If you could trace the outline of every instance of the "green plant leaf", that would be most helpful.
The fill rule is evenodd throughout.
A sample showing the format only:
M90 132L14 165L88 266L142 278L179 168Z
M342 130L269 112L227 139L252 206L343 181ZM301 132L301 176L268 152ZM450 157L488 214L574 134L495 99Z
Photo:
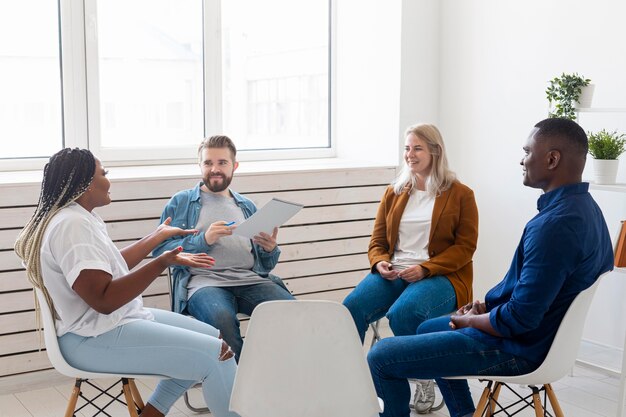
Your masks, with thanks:
M612 132L603 129L595 133L588 131L589 154L595 159L605 159L612 160L617 159L620 155L626 151L626 134L619 134L616 130Z

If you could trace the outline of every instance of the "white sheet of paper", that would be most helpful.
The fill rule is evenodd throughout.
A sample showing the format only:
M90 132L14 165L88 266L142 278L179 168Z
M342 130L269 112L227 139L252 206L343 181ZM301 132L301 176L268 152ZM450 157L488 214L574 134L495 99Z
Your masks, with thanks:
M232 234L250 238L252 238L262 232L272 235L274 227L279 227L292 217L303 208L303 205L274 198L266 204L247 219L236 227Z

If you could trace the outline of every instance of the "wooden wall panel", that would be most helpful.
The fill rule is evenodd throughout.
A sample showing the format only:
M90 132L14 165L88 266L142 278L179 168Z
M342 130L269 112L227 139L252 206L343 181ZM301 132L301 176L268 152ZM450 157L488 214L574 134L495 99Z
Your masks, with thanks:
M282 251L280 262L273 272L283 278L289 290L300 299L322 299L340 302L368 272L367 248L378 204L387 185L396 174L393 168L354 168L295 172L237 173L232 188L250 198L260 207L273 197L301 203L306 207L279 230L278 240ZM20 230L32 215L39 195L39 183L0 185L3 198L0 204L0 387L13 381L22 381L26 375L46 379L54 376L44 350L39 352L40 342L36 327L32 289L26 277L20 261L13 251L13 244ZM174 193L182 189L193 187L198 181L197 177L185 174L180 176L121 178L112 180L112 205L96 209L106 222L110 235L118 247L122 248L157 228L163 207ZM163 274L144 293L145 306L169 309L167 277ZM242 329L245 333L247 319L242 318Z

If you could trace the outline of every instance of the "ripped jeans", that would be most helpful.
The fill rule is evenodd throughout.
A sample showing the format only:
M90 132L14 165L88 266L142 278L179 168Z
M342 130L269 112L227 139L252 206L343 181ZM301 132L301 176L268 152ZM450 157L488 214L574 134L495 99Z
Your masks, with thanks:
M166 416L174 403L190 388L198 382L202 382L202 389L205 400L213 415L220 417L234 417L239 415L228 410L232 388L237 366L234 358L223 361L218 360L223 342L218 337L219 331L213 327L189 317L163 310L150 309L156 320L138 320L123 325L96 337L84 337L69 332L58 339L61 351L67 362L78 369L95 372L130 374L151 374L169 377L160 381L148 402Z

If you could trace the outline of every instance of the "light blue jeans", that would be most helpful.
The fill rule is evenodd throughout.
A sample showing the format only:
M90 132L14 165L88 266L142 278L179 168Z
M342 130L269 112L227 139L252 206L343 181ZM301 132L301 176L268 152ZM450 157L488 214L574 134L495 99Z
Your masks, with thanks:
M237 367L234 358L224 361L218 361L222 343L217 337L219 333L217 329L192 318L164 310L150 309L155 317L155 321L139 320L128 323L96 337L84 337L71 333L67 333L59 338L60 349L67 362L74 367L87 371L108 373L145 374L163 375L169 377L160 381L148 402L166 416L174 403L191 387L198 382L202 382L203 395L207 405L216 417L234 417L239 415L229 411L229 405L233 383Z
M243 345L243 341L240 330L240 323L236 316L239 312L250 316L255 307L265 301L278 300L294 300L293 294L273 282L269 281L262 283L249 285L222 287L205 287L197 290L189 300L185 311L197 319L213 326L221 331L223 339L227 342L235 354L235 358L238 362Z
M416 282L410 283L400 279L392 280L386 280L377 273L369 273L346 298L343 302L350 312L354 320L362 343L369 324L381 318L386 315L389 320L390 327L396 336L415 335L418 327L425 320L447 314L456 310L456 296L453 286L445 276L439 276L429 277Z
M483 343L458 331L452 331L449 327L449 317L441 317L424 322L418 329L418 335L386 338L375 344L368 354L368 362L378 396L384 401L384 410L383 417L409 417L410 388L407 379L435 379L442 394L451 417L471 416L475 409L468 385L466 380L449 380L442 377L468 375L519 375L533 371L538 366L520 357L501 351L498 347Z

